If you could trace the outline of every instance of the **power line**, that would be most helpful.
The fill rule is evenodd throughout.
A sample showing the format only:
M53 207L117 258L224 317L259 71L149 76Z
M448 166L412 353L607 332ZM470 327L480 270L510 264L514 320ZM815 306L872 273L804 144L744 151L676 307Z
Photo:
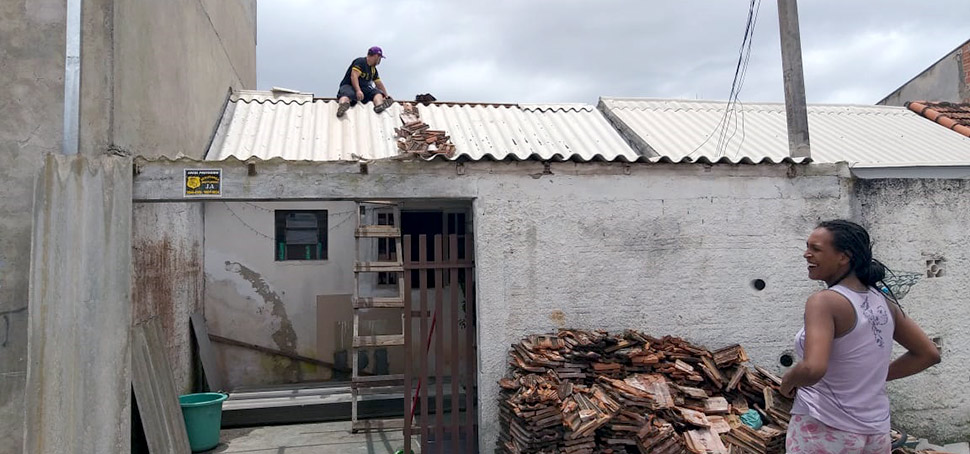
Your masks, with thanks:
M721 132L715 152L717 157L725 156L728 145L738 132L738 108L740 104L742 121L740 126L743 131L743 104L739 102L739 96L744 83L751 55L751 51L761 0L750 0L749 9L743 40L739 52L739 57L734 76L731 90L725 110L725 126ZM728 130L732 119L734 128L730 136L728 136ZM742 130L742 138L745 135Z
M727 103L724 111L715 127L702 143L689 153L686 157L691 157L696 153L716 135L718 137L715 147L714 157L718 158L724 155L728 144L736 135L739 129L738 124L739 110L740 106L740 128L742 135L742 144L744 137L743 103L739 102L739 95L744 83L750 59L754 33L760 9L761 0L750 0L748 13L743 37ZM734 129L730 136L728 136L729 125L733 119Z
M739 156L745 139L744 105L738 98L745 81L750 59L752 52L751 50L752 46L754 33L756 29L757 21L759 16L761 0L758 0L755 10L751 29L749 35L747 50L743 66L737 91L735 94L735 103L740 106L741 128L741 138L739 141L735 156ZM737 125L733 136L727 140L729 142L737 134ZM722 153L726 152L727 143L725 143L725 149Z

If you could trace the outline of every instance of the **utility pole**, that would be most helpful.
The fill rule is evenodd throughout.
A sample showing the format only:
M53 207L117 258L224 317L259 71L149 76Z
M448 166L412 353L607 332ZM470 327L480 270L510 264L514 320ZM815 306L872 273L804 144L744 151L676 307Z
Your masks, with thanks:
M799 25L797 7L797 0L777 0L778 6L782 57L789 145L791 157L811 157L804 79L801 50Z

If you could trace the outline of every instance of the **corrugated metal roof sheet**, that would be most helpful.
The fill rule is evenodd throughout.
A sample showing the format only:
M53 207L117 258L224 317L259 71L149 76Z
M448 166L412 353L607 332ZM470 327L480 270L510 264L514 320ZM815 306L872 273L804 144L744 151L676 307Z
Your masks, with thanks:
M589 105L549 105L507 106L434 104L429 106L419 106L420 117L433 129L441 129L447 131L456 147L456 158L505 160L510 159L570 160L587 161L596 160L634 162L640 157L636 152L609 123L602 114Z
M266 160L278 157L290 160L332 161L388 158L399 154L394 130L400 123L401 106L396 104L382 114L376 115L369 106L351 108L343 119L335 118L337 104L334 100L314 99L312 95L249 91L232 94L205 160L221 160L232 156L242 160L253 158ZM433 129L445 130L456 147L456 154L452 159L508 159L573 160L636 161L641 157L593 106L582 104L504 105L438 103L428 106L418 105L421 117Z
M737 122L731 121L722 154L717 152L718 135L713 133L724 117L726 102L648 99L602 98L599 106L632 141L645 143L660 156L677 162L687 158L698 160L716 160L726 158L732 161L777 162L788 156L787 127L784 104L739 104ZM808 109L812 156L814 162L841 162L873 164L938 164L970 161L970 139L941 127L902 107L842 105L809 105Z
M359 106L348 111L344 119L336 119L337 102L314 99L312 94L286 94L250 91L241 91L232 95L206 156L206 160L222 160L232 156L242 160L253 158L266 160L278 157L289 160L333 161L356 160L355 154L364 159L379 159L398 155L393 128L399 125L400 106L394 105L381 115L375 115L372 109Z

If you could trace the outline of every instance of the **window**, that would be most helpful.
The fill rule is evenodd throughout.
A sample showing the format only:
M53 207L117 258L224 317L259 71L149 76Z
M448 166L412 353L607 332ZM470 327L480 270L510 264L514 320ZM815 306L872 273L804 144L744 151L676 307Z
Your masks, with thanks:
M328 251L327 244L328 240L327 215L327 210L276 210L275 215L275 261L326 260Z

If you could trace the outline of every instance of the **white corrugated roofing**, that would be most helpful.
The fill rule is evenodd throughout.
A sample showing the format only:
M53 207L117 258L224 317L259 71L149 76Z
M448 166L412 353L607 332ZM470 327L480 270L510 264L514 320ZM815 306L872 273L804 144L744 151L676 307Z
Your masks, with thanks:
M351 108L343 119L336 119L337 104L334 100L314 99L312 95L249 91L241 91L232 95L206 156L206 160L221 160L232 156L242 160L281 158L292 160L332 161L388 158L399 154L394 129L400 125L401 106L397 104L378 116L368 105ZM418 105L421 119L432 128L446 131L456 148L454 159L508 159L635 161L641 157L593 106L583 104L514 105L440 104Z
M206 156L206 160L222 160L232 156L244 161L249 158L324 161L349 161L358 160L355 154L364 159L379 159L398 155L393 129L399 125L400 106L395 105L379 116L369 108L351 108L343 119L336 119L337 102L314 99L312 94L288 94L268 92L241 91L232 95Z
M503 160L509 159L572 160L586 161L595 160L633 162L640 157L636 152L592 105L540 105L514 106L434 104L429 106L419 106L420 117L433 129L441 129L447 131L456 147L457 157L465 157L474 160L488 159Z
M724 117L726 102L650 99L602 98L600 108L635 143L644 143L660 156L677 162L685 159L714 161L725 157L732 161L780 161L788 156L787 126L784 104L767 103L738 105L736 121L732 120L722 146L718 150L719 132L718 125ZM970 139L938 125L903 107L844 105L808 105L808 111L812 160L816 162L840 162L895 165L905 164L924 165L964 163L970 161ZM649 150L643 153L650 156Z

